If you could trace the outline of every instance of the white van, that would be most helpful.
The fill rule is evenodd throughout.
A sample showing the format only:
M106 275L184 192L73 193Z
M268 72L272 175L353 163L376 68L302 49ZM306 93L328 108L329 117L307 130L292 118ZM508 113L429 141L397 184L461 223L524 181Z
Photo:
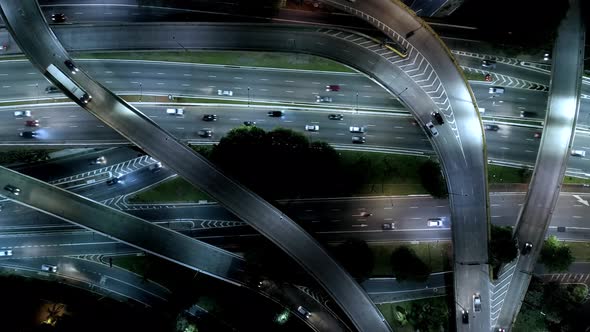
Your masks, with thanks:
M183 109L170 108L166 110L166 113L169 115L183 116L184 114L184 109Z
M572 150L571 153L572 156L585 157L586 151L584 150Z
M505 90L504 88L500 87L490 87L489 89L489 93L492 94L503 94Z

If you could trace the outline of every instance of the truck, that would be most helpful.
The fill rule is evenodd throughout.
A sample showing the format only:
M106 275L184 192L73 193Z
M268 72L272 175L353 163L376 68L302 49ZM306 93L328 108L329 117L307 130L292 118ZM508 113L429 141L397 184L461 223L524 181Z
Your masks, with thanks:
M58 68L55 65L51 64L46 68L46 73L51 77L64 88L68 90L72 94L83 104L87 104L91 101L92 97L78 85L74 82L67 76Z

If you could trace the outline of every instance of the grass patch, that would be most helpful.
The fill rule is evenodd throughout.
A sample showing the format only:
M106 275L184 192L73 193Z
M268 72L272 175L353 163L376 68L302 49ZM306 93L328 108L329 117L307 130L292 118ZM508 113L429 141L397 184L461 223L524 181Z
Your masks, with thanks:
M587 179L569 176L565 176L563 180L563 183L566 184L590 184L590 179Z
M369 248L373 251L375 259L375 264L372 276L392 276L390 259L391 253L397 248L404 245L410 247L423 262L430 266L433 273L445 271L451 268L450 258L452 254L452 247L450 242L427 242L418 244L404 243L373 244L369 243Z
M590 262L590 243L588 242L566 242L566 243L571 250L571 252L575 262Z
M429 308L428 311L435 310L439 313L448 313L442 316L439 323L444 327L448 327L450 314L450 310L448 306L447 299L443 296L440 297L438 297L408 301L393 303L388 303L376 304L377 307L381 312L386 320L395 331L406 332L411 332L416 331L418 327L412 326L411 322L408 322L407 318L416 307L425 307ZM405 312L405 315L399 315L399 312ZM444 331L448 330L443 328Z
M172 202L176 203L197 202L201 200L206 200L210 201L213 200L209 196L180 177L175 177L175 178L165 181L149 189L140 192L130 197L128 201L131 203L140 203L144 204L151 203L167 203Z
M529 183L532 175L532 170L525 168L518 168L502 166L488 164L488 183Z
M339 151L341 163L343 169L358 169L359 167L367 171L364 173L365 179L365 184L360 189L358 194L369 195L421 194L426 192L422 185L417 171L427 158L423 157L371 152L345 151Z
M303 54L286 53L272 52L273 53L261 52L223 51L193 51L189 51L131 52L101 52L79 53L75 57L79 59L123 59L177 62L207 64L228 65L261 67L324 71L343 72L355 72L354 70L334 61L316 56Z
M465 71L463 72L467 80L472 81L485 81L485 74L468 71Z

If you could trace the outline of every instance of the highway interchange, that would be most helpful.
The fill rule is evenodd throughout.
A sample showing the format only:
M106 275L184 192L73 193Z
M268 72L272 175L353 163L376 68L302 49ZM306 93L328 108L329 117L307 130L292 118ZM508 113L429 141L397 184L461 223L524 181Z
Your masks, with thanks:
M345 114L345 121L340 122L328 121L326 115L332 111L328 109L320 112L310 112L288 111L284 118L277 121L282 126L301 128L307 123L319 123L321 129L318 135L310 134L313 138L317 137L337 144L341 142L346 144L347 138L337 136L346 136L347 122L350 114L351 122L366 123L369 127L367 146L372 145L429 151L428 145L420 129L413 126L409 118L377 115L373 113L367 114L355 114L351 111L354 107L355 95L358 91L361 108L374 109L374 108L395 109L399 107L398 103L380 90L371 86L371 82L362 82L362 77L355 75L337 75L339 79L346 83L334 82L332 75L328 81L312 78L312 83L318 80L319 92L315 89L305 90L305 86L309 86L308 77L302 78L302 90L290 90L293 82L285 82L288 86L276 87L276 83L271 86L265 80L280 80L279 76L274 79L271 74L257 70L252 76L252 70L241 69L244 73L237 73L222 68L225 72L221 76L225 76L225 80L216 80L219 74L210 74L213 83L205 87L201 86L195 88L206 93L197 93L197 95L213 95L218 85L234 85L234 89L244 91L244 86L234 83L245 78L250 83L257 78L263 82L259 84L248 84L251 92L259 90L258 95L253 93L250 97L254 100L293 100L302 103L313 101L313 93L321 93L323 84L341 84L343 88L354 87L348 93L335 97L334 105L340 104L345 106L347 112L336 111ZM538 144L532 135L539 130L534 128L501 125L501 129L497 132L487 132L491 159L500 159L520 163L530 163L534 160ZM64 143L67 136L70 141L78 132L80 136L80 141L84 142L84 137L95 132L103 137L99 142L120 141L115 133L107 129L100 129L99 125L90 117L80 119L77 115L72 116L76 110L61 105L59 110L43 110L45 118L40 120L48 123L47 136L41 139L56 139L60 143ZM488 86L479 84L473 86L480 107L486 107L486 116L493 112L500 117L518 117L519 112L524 108L538 110L539 118L544 116L544 106L543 101L546 97L546 93L542 92L514 89L508 89L505 95L500 98L491 99L487 93ZM147 78L139 74L149 72L149 70L139 69L131 72L132 76L123 76L117 79L104 78L104 83L113 84L111 88L116 92L123 91L130 86L124 81L128 80L132 84L137 84L141 81L143 90L146 94L151 93L165 94L170 92L169 84L178 79L182 69L176 68L176 72L166 73L168 65L158 68L157 73L151 72ZM199 115L215 111L202 106L195 108L199 111L189 113L184 119L171 119L163 114L163 107L158 106L153 108L141 107L142 112L147 114L158 123L165 122L171 126L169 130L179 137L184 133L187 139L194 139L194 131L187 133L193 128L185 129L184 125L188 120L194 128L198 130ZM239 122L246 117L241 116L245 113L248 118L252 115L262 127L272 128L277 125L265 117L266 108L258 109L252 105L250 108L231 108L235 115L231 116L225 125L222 120L215 124L215 133L219 135L234 126L232 122ZM585 158L570 158L570 170L586 172ZM43 81L35 83L22 82L33 92L26 93L30 97L39 97L44 91L38 92ZM394 136L398 131L402 132L404 136L398 136L392 143L391 136L391 124L380 129L382 122L392 120ZM584 141L588 137L584 135L578 135L575 144L579 144L577 148L588 149L588 144ZM124 72L118 68L116 63L104 71L105 75ZM176 94L184 94L182 85L191 83L179 83L173 88ZM90 75L102 83L100 69L93 73L89 70ZM297 97L289 97L290 91L297 91ZM67 121L63 121L64 113L70 110ZM361 81L347 83L342 78ZM17 138L10 143L20 144L21 140ZM583 106L579 119L584 120ZM192 87L187 86L185 91L191 93ZM162 81L163 76L175 78ZM16 124L15 132L23 129ZM147 66L141 63L133 65L142 66ZM16 73L17 77L27 77ZM267 99L272 95L277 99ZM516 140L523 144L517 146ZM92 68L92 64L83 67ZM119 91L116 82L120 82ZM10 112L5 112L7 116L11 116ZM245 96L241 95L240 99L244 100ZM497 141L492 140L495 134ZM307 91L300 95L299 91ZM56 132L55 128L63 129ZM486 101L490 106L484 106ZM133 72L139 73L134 77ZM303 112L305 119L300 116ZM346 101L339 101L340 97ZM214 70L209 67L205 70ZM497 151L493 148L498 145ZM167 89L161 89L163 85ZM97 132L103 132L102 136ZM56 115L46 115L52 113Z

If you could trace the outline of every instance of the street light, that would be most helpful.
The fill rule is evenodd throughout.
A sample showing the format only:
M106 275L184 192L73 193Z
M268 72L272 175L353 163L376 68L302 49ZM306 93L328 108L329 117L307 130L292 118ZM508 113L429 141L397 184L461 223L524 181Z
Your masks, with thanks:
M247 87L248 95L248 99L247 106L249 109L250 105L250 87Z
M139 82L140 89L140 93L139 102L143 101L142 100L142 84L143 83Z

